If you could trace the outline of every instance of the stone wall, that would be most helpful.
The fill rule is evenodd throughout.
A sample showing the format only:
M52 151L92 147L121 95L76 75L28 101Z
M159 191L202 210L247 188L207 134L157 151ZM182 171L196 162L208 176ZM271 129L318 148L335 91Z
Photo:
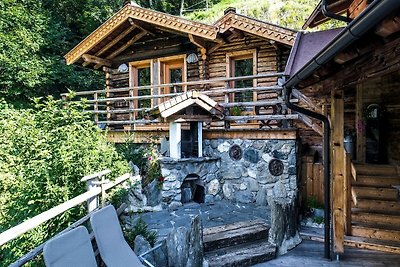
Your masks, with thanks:
M221 169L220 167L221 178L219 181L223 197L231 201L246 203L255 202L261 205L265 205L269 197L285 198L293 199L297 193L297 168L296 151L297 149L295 140L252 140L230 139L203 140L203 152L205 156L217 156L221 157ZM272 175L269 169L269 165L273 159L279 160L283 165L283 170L281 175ZM232 150L239 148L239 151ZM234 159L235 153L237 157Z
M212 157L191 158L179 159L175 159L167 157L160 159L161 168L161 172L164 179L161 195L162 195L162 202L164 206L168 206L170 209L181 205L181 187L185 178L190 175L197 175L199 178L201 186L203 186L205 190L205 202L211 202L222 199L222 194L220 182L221 178L220 169L220 157L216 156Z

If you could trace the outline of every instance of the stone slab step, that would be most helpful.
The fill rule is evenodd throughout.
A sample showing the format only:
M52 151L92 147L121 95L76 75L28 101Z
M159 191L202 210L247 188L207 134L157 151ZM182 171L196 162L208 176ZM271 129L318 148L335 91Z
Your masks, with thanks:
M204 251L206 252L226 247L233 246L244 243L262 239L268 239L268 232L270 227L262 220L253 220L249 221L239 222L235 223L203 229L203 237Z
M397 189L393 188L368 187L353 186L351 189L352 191L353 196L358 199L366 199L385 200L389 200L394 201L398 200L399 193Z
M206 253L205 258L208 262L210 267L239 267L250 266L259 263L265 262L269 260L274 259L276 254L276 246L272 244L265 240L266 241L256 241L252 243L242 244L227 248L223 248L212 252Z

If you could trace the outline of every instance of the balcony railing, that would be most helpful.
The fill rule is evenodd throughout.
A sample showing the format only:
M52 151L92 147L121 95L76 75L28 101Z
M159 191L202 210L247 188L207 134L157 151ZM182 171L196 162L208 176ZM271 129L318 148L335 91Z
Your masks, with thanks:
M73 94L69 93L62 94L63 99L67 101L74 101L78 98L86 98L89 107L87 111L93 114L95 122L100 125L114 126L117 125L141 125L159 123L164 122L161 118L154 116L157 112L159 105L167 100L180 95L186 91L195 90L214 99L218 104L224 108L224 114L225 128L233 121L242 121L246 122L255 121L259 121L260 127L267 121L286 121L298 119L298 115L289 113L285 106L282 94L283 87L270 79L282 77L283 73L268 73L249 76L220 78L213 79L143 86L138 86L88 91L77 92ZM239 102L234 102L232 94L248 92L253 92L253 101ZM255 84L265 84L251 87L239 88L235 88L234 82L250 80ZM236 107L249 111L239 116L230 114L230 109ZM152 106L146 107L139 107L139 102L144 100L150 100ZM150 95L139 95L144 89L153 93ZM183 88L183 92L177 92L177 88ZM259 97L266 94L270 97ZM161 93L166 90L170 93ZM292 99L293 102L297 102L297 99ZM268 85L274 83L277 85Z

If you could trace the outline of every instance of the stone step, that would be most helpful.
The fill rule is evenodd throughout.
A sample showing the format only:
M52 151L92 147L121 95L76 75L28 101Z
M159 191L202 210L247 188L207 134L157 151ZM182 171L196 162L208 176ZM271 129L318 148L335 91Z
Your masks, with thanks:
M255 264L264 262L275 258L276 252L276 246L272 244L265 240L261 240L250 243L242 244L227 248L221 248L221 249L206 253L205 258L207 260L210 267L239 267L250 266Z
M234 246L236 245L263 239L268 239L268 232L270 227L262 220L253 220L249 221L239 222L235 223L203 229L203 237L204 251L207 252L218 249L226 247Z

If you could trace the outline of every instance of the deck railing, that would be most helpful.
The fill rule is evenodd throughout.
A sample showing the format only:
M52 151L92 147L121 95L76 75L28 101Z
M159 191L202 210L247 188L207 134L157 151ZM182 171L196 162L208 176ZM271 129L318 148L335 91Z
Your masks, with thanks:
M43 223L67 211L72 208L77 206L86 201L88 202L88 214L72 224L57 235L59 235L73 229L86 222L94 211L105 205L106 191L130 179L140 179L139 175L134 177L129 173L127 173L117 178L113 181L105 180L104 177L112 171L106 170L94 174L83 177L81 181L86 181L88 185L88 191L73 198L36 216L27 220L20 224L10 229L0 233L0 246L19 237L23 234L33 229ZM9 266L14 267L19 267L30 261L42 253L45 243L43 243L26 254ZM119 215L126 208L126 204L120 207L117 211ZM92 240L94 237L93 232L90 236ZM98 250L94 253L98 256Z
M207 80L203 80L142 86L138 86L88 91L77 92L73 94L67 93L60 95L67 101L73 101L77 98L86 98L90 108L86 111L93 114L96 123L106 125L123 125L148 124L162 122L162 120L148 116L140 116L140 113L150 114L156 111L161 103L173 97L183 94L185 92L177 92L177 88L183 88L183 90L195 90L218 100L217 103L225 109L224 121L235 121L240 120L244 121L257 120L263 121L268 120L290 120L299 118L297 114L291 114L286 110L282 94L283 87L279 85L261 86L256 86L241 88L235 88L234 83L239 81L250 80L255 84L260 80L265 84L274 83L269 79L282 77L284 73L267 73L255 75L236 77L218 78ZM246 112L245 116L234 116L230 115L230 108L237 107L243 108L266 107L278 106L285 107L277 112L271 110L263 114L252 112ZM241 102L237 102L233 101L232 93L253 92L253 101ZM275 96L268 99L259 99L255 96L260 93L275 93ZM142 100L150 100L152 106L146 107L139 107L138 102ZM118 103L122 103L129 108L119 108L114 106ZM144 89L152 93L148 95L139 95ZM120 118L116 120L111 118L114 114L118 114ZM168 93L163 93L164 89L169 87ZM298 101L296 99L292 99L293 103Z

